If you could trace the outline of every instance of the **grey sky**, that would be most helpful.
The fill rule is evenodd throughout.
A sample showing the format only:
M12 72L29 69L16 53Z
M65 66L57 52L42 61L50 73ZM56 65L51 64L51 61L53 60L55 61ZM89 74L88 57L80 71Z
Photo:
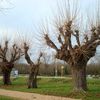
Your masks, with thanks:
M16 32L22 33L26 32L24 33L30 34L27 32L34 32L35 30L34 31L34 26L37 25L42 22L43 19L48 18L52 18L53 15L56 10L57 7L56 6L57 2L62 1L64 0L3 0L5 1L2 3L0 3L0 7L8 8L8 10L5 10L7 9L1 11L0 14L0 36L5 34L5 35L9 34L9 36L16 35ZM87 13L87 9L89 12L93 12L95 9L96 5L95 5L97 0L79 0L80 2L80 11L83 12L84 18L86 18L88 11ZM7 1L9 2L4 2L6 1Z
M61 1L62 0L6 0L9 1L8 3L3 2L2 5L2 7L6 7L11 8L13 9L6 10L1 12L0 15L0 30L1 32L5 32L8 31L6 32L13 31L11 32L18 31L29 31L33 30L34 24L36 25L43 19L49 17L51 17L54 12L55 11L57 7L56 6L57 1ZM92 6L92 10L93 10L95 2L97 1L95 0L80 0L80 4L82 9L85 13L86 16L86 9L90 10ZM5 1L7 1L5 0L3 0Z

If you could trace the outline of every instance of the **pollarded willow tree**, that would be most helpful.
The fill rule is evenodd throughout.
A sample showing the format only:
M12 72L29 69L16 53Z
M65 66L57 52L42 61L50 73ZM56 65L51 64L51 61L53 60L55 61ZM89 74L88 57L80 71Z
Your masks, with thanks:
M17 44L13 43L12 42L12 46L8 40L5 40L3 44L0 44L0 67L3 75L3 79L4 85L11 85L11 81L10 76L12 69L13 67L14 69L14 63L18 60L19 60L21 56L23 56L22 50L21 49Z
M37 76L39 71L39 67L41 63L40 62L40 58L42 57L42 53L41 52L37 60L37 62L36 64L32 61L28 53L29 49L29 47L28 43L24 43L24 50L25 58L27 62L30 66L29 70L30 68L29 73L28 86L28 88L37 88Z
M75 22L79 20L77 17L79 16L77 12L78 12L77 8L76 6L76 10L73 6L74 9L72 13L71 5L72 6L70 2L67 0L66 4L64 4L62 10L60 5L59 7L59 10L60 12L55 22L54 22L56 25L57 31L56 33L58 34L57 38L56 38L59 43L62 46L58 47L49 36L48 31L44 29L42 30L44 35L44 37L48 46L56 50L56 58L64 61L70 65L72 73L72 75L74 82L74 90L77 91L84 91L82 90L86 91L87 89L86 72L86 67L87 63L91 57L93 57L95 54L97 46L100 45L100 22L100 18L95 18L99 20L97 20L97 24L92 26L89 33L84 35L84 42L82 42L81 37L81 32L79 28L75 28L76 26ZM73 42L73 38L77 39L74 41L76 41L75 45L71 42ZM79 27L84 27L82 26L86 24L84 24ZM84 21L84 20L85 19L81 20Z

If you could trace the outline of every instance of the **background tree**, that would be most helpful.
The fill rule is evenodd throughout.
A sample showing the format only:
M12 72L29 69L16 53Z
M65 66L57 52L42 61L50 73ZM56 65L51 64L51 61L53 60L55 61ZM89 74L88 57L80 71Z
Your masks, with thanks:
M64 61L70 65L72 73L72 75L74 82L74 90L76 91L87 90L86 72L86 67L87 63L91 57L93 57L95 54L97 46L100 45L100 23L100 18L95 18L98 19L99 19L99 20L96 21L96 25L93 25L89 31L90 31L89 34L85 34L83 43L81 40L81 32L79 28L77 28L76 24L76 20L80 20L78 18L79 16L77 6L75 9L75 6L73 7L74 9L71 10L72 4L67 0L66 4L64 1L63 7L60 3L59 10L60 13L59 14L57 18L56 16L55 26L56 24L57 32L55 32L59 35L57 35L57 39L61 46L59 47L57 47L57 45L50 37L48 33L49 32L44 29L42 30L44 34L44 37L48 46L56 50L56 58ZM76 39L76 43L77 44L73 45L73 39L71 38L75 38ZM84 23L81 27L81 29L82 29L85 24ZM73 12L70 11L74 10L73 11ZM84 21L84 20L85 19L81 20ZM60 7L62 6L63 8ZM100 13L99 11L98 13Z
M24 48L25 58L27 62L30 66L30 70L29 73L30 71L29 75L28 86L28 88L37 88L37 76L39 71L40 61L41 56L42 58L42 53L40 53L39 58L37 60L37 64L34 63L31 59L28 53L29 48L29 44L28 46L25 42L24 44Z
M5 85L10 85L11 83L10 76L13 66L14 68L14 63L18 60L19 60L22 55L23 57L23 54L20 48L20 47L17 46L17 44L13 43L11 46L10 43L7 39L6 41L5 39L4 44L0 44L0 67L2 71L3 77L4 86Z
M42 56L44 65L46 70L45 73L45 75L48 75L48 70L50 59L51 59L50 55L47 55L47 52L44 52Z

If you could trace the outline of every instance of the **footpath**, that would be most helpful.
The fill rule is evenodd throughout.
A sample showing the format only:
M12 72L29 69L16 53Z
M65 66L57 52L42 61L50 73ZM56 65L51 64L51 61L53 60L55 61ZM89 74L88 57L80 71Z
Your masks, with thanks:
M34 93L30 93L24 92L14 91L2 89L0 89L0 95L12 97L18 98L20 100L80 100L78 99L74 99L62 97L55 96L45 95L38 94Z

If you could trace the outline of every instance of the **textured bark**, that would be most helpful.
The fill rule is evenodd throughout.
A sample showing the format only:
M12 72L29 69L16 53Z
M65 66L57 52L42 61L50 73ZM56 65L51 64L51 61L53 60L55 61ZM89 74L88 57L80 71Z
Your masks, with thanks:
M33 73L35 72L29 74L28 87L29 88L37 88L37 75L36 75Z
M3 76L3 81L4 85L11 85L11 81L10 77L12 69L14 66L14 64L12 63L6 62L2 62L0 65L1 66L3 66L1 68Z
M37 88L37 77L39 69L39 66L37 65L33 65L35 66L31 66L30 73L29 74L28 87L29 88Z
M32 88L37 88L37 76L35 76L32 82Z
M3 79L4 85L11 85L11 81L10 77L11 71L7 71L3 72Z
M74 83L74 89L75 91L79 91L83 90L86 91L87 90L87 86L86 73L86 67L81 67L79 68L72 68L72 75Z
M40 61L40 59L42 55L42 53L40 53L39 58L37 60L37 64L34 64L34 63L31 59L28 53L29 48L30 47L26 45L28 44L24 43L24 48L25 52L24 50L25 56L25 58L28 64L30 64L30 69L29 73L30 71L29 75L28 86L28 88L37 88L37 77L39 69Z

